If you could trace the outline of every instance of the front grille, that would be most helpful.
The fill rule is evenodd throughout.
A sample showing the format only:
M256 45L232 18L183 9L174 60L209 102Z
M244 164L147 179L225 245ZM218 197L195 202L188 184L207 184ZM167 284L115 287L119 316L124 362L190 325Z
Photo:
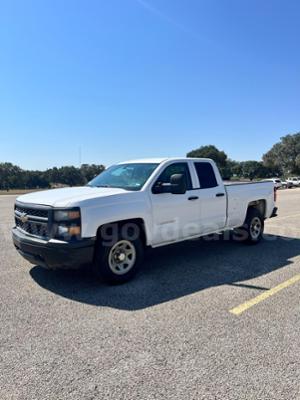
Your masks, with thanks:
M23 223L20 219L16 218L16 226L24 231L29 234L37 236L44 238L48 238L48 224L41 223L35 222L27 222Z
M49 227L48 229L49 212L50 208L48 209L44 207L40 207L34 208L32 206L28 208L22 205L16 204L15 209L15 219L16 227L23 230L28 234L36 236L44 239L49 237Z
M46 218L48 218L48 210L42 209L27 208L16 205L15 210L16 211L20 213L26 213L27 215L39 217Z

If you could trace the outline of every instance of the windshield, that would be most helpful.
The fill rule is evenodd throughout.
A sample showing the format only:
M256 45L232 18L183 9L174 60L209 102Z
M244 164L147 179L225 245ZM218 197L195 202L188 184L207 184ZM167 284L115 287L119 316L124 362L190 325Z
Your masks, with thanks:
M139 191L143 186L152 173L156 168L160 164L154 163L131 163L125 164L115 165L109 168L88 183L88 186L97 187L101 187L122 188L126 190Z

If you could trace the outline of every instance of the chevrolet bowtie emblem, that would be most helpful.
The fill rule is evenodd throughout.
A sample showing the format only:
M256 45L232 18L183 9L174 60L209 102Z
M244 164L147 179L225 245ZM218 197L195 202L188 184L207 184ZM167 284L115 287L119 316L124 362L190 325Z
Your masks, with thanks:
M20 218L23 224L24 223L28 221L28 215L26 213L22 213L20 216Z

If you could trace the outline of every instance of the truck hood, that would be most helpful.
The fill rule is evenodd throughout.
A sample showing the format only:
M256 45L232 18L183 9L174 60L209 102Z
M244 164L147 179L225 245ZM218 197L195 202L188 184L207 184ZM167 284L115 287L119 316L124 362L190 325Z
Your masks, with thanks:
M82 187L78 187L55 189L35 192L23 195L18 197L17 200L18 201L25 203L44 205L55 207L68 207L80 205L79 203L86 200L90 200L94 198L98 198L111 196L120 194L128 192L126 190L119 188L100 188L94 187L84 186Z

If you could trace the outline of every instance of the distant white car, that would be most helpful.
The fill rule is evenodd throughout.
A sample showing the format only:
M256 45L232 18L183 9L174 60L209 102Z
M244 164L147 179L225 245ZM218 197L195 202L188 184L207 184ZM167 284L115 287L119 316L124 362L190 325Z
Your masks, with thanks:
M293 183L289 181L289 182L285 180L286 181L282 180L281 183L282 181L282 187L285 188L289 189L293 187Z
M300 186L300 178L298 177L289 177L287 180L287 182L292 184L293 186L298 187Z
M274 183L274 187L277 189L281 188L283 185L282 181L280 180L282 179L276 178L270 178L272 179L267 179L267 181L270 181Z

